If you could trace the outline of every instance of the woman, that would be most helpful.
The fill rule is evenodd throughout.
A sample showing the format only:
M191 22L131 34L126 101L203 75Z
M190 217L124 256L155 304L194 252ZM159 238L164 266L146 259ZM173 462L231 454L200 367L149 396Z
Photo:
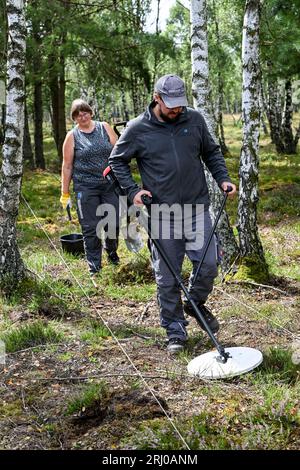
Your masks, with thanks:
M116 235L110 238L106 232L104 247L107 252L109 261L116 265L120 262L117 254L118 238L118 199L114 192L102 176L102 172L108 164L108 158L117 140L117 136L111 127L105 122L94 121L92 108L84 100L78 99L72 102L71 111L71 118L77 124L67 135L63 145L62 192L60 201L64 209L71 203L69 189L72 178L77 206L77 212L83 235L86 256L92 276L101 270L102 244L100 236L97 236L97 230L101 225L101 217L96 215L97 209L100 204L109 204L114 206L116 213L114 230Z

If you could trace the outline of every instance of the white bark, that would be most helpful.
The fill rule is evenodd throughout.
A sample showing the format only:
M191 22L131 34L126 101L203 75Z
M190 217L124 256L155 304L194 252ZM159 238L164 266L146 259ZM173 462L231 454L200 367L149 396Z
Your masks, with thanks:
M191 0L190 17L191 15L191 39L192 61L192 91L194 99L194 106L204 117L209 130L216 142L215 127L211 105L210 95L209 80L208 45L207 36L207 9L206 0ZM219 238L225 254L222 263L222 270L227 270L233 257L238 253L238 249L233 232L230 226L228 217L225 211L224 211L220 220L218 231ZM214 216L220 208L222 197L223 197L219 188L209 171L205 171L211 203L211 209Z
M260 0L247 0L245 10L243 31L242 54L243 78L242 110L243 122L243 143L241 151L239 177L240 175L238 218L238 226L240 243L241 257L251 259L265 265L263 250L258 233L257 220L258 186L259 146L260 111L259 106L260 75L259 58L259 32L260 10Z
M8 30L7 73L6 123L5 141L3 148L3 160L1 172L0 205L0 278L7 276L19 279L24 274L24 268L16 242L16 219L18 212L23 167L22 156L22 151L24 127L25 53L25 33L24 0L7 0L6 5L7 10Z
M203 114L211 131L213 131L213 123L210 102L209 75L208 50L207 33L207 9L206 0L191 0L190 17L191 15L191 39L192 61L192 89L195 107Z

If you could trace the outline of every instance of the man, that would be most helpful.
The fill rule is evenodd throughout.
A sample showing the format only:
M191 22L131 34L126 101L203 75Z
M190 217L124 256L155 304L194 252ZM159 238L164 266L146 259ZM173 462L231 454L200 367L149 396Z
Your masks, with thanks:
M219 185L224 191L231 185L231 196L236 192L236 187L231 183L222 154L212 138L201 114L188 106L184 82L176 75L169 74L160 78L155 85L153 100L146 111L128 124L113 150L109 159L109 163L121 186L125 189L130 200L136 205L143 205L141 198L144 193L152 197L153 203L170 207L175 205L180 208L192 207L191 228L179 236L178 216L170 217L170 236L164 237L160 226L158 235L159 243L166 251L177 273L181 272L183 260L186 253L194 265L190 280L190 295L200 308L202 314L214 333L218 331L219 325L217 320L204 304L213 287L213 282L217 274L216 249L214 239L210 245L200 274L192 286L193 276L200 258L203 246L211 227L211 222L208 210L209 206L208 191L203 168L202 160L206 165ZM151 242L152 261L157 285L158 303L160 308L161 326L165 328L168 338L168 352L177 353L183 349L187 338L186 327L188 323L184 316L180 292L176 281L155 247ZM143 183L143 190L132 179L129 164L132 158L136 158ZM202 243L196 247L190 244L195 232L202 235ZM193 310L185 299L184 308L186 313L193 316ZM156 216L157 221L165 218L162 210L162 217ZM201 220L205 223L199 228Z

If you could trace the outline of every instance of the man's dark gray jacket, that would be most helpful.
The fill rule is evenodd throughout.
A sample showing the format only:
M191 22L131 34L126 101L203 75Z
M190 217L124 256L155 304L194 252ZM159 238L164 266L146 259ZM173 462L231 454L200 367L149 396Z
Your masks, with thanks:
M175 203L182 204L195 204L201 203L208 207L208 193L202 161L205 163L212 175L219 185L225 181L230 182L224 159L218 146L212 138L202 115L191 108L185 108L176 123L165 123L158 120L152 111L153 102L143 114L129 122L114 148L109 159L109 163L120 184L126 191L131 203L134 197L141 189L132 178L129 164L132 158L136 158L144 189L149 190L152 194L154 203L171 205Z

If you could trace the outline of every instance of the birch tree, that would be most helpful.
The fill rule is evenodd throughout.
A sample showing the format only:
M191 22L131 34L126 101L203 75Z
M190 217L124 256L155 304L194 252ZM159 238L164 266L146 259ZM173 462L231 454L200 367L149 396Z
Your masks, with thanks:
M259 236L257 224L258 185L259 161L259 138L260 116L259 101L260 79L259 50L260 0L247 0L245 8L242 49L243 84L242 103L243 129L243 142L241 151L239 175L240 179L239 190L238 221L241 261L241 267L246 269L246 276L259 280L265 280L268 276L268 270L264 255L263 248ZM244 275L243 268L239 273Z
M192 71L192 89L195 107L204 117L210 132L216 142L216 126L213 117L211 105L209 81L208 40L207 42L207 9L206 0L191 0L190 4L191 28ZM224 210L219 223L218 230L219 238L224 251L222 266L223 271L227 271L230 266L232 259L236 257L238 253L238 247L232 230L230 226L228 216ZM206 179L208 186L211 203L211 209L214 216L219 210L223 196L220 189L208 170L205 168Z
M25 75L25 39L26 33L24 11L24 0L6 0L8 32L7 61L7 87L6 110L6 129L3 150L3 160L0 178L1 183L0 190L0 281L10 281L14 283L23 278L25 274L25 268L18 249L16 237L16 220L18 213L22 173L22 151L24 127Z
M219 28L219 20L218 16L219 10L217 6L215 0L212 0L213 20L215 28L216 52L217 79L217 99L215 115L216 117L216 126L217 136L220 146L221 150L224 156L230 156L229 150L225 142L225 138L223 122L223 115L224 93L224 67L222 67L222 62L221 58L222 54L221 44L221 40Z

